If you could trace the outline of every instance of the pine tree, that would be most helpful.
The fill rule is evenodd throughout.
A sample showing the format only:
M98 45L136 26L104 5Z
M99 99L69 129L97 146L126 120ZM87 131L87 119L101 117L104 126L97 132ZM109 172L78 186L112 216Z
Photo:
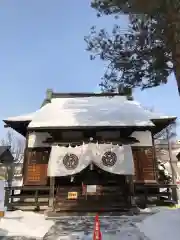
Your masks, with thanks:
M91 52L91 59L98 57L103 61L108 62L108 66L102 80L101 87L106 90L113 91L120 84L124 86L147 88L157 86L167 82L167 78L172 71L175 73L178 89L180 94L180 9L180 0L153 0L149 1L137 0L94 0L92 3L92 7L96 9L98 13L98 16L107 15L114 15L117 19L118 24L118 16L124 13L129 14L130 25L129 30L126 34L122 34L120 26L120 23L113 27L112 33L110 35L105 29L101 29L99 33L94 26L92 29L90 35L85 37L87 44L87 50Z

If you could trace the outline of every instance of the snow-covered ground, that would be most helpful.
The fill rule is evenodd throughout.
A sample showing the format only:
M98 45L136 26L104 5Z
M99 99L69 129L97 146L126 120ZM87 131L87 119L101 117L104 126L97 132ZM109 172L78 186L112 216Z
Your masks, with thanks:
M33 212L13 211L15 212L6 212L5 217L1 219L0 224L0 236L22 236L36 238L42 238L54 224L54 221L46 220L44 215L42 214L37 214Z
M115 240L119 239L126 240L140 240L146 239L143 233L140 232L136 224L146 217L144 216L108 216L106 217L100 217L100 221L102 236L102 240ZM65 240L79 239L86 240L93 240L94 217L85 217L79 217L63 218L59 219L44 238L46 240L52 239Z
M140 223L136 224L140 230L142 232L151 240L171 240L169 239L175 240L179 240L180 238L180 210L179 208L177 209L164 209L158 213L146 218L145 220Z
M44 215L31 212L14 211L16 212L7 212L4 218L0 222L0 239L12 239L31 240L35 239L54 240L73 240L77 239L82 240L93 240L92 236L94 224L94 217L90 216L76 217L62 217L57 220L46 220ZM102 235L102 240L167 240L171 239L176 240L180 238L180 209L162 209L157 212L157 209L145 209L140 215L134 216L106 216L100 217L100 223Z

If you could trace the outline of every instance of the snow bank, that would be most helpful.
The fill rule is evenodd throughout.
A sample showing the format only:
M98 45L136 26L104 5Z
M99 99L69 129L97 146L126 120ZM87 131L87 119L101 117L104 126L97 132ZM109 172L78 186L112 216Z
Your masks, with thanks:
M49 220L45 220L45 218L43 214L39 214L31 212L13 211L15 212L6 212L5 217L0 220L0 236L21 236L30 237L41 238L47 233L49 229L54 223L53 221Z
M150 240L170 240L168 239L179 240L180 238L180 209L176 209L172 210L168 209L164 209L160 211L160 212L148 217L143 221L141 223L137 223L138 228L139 226L140 231L144 233Z

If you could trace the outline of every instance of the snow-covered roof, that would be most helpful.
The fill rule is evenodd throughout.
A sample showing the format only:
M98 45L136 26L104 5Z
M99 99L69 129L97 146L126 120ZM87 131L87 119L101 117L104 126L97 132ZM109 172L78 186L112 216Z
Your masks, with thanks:
M32 112L32 113L25 114L18 116L10 117L5 119L4 121L14 122L17 121L17 122L30 121L32 120L34 115L35 115L36 112Z
M61 127L94 126L154 126L151 120L156 119L162 119L173 118L168 116L150 111L143 108L140 103L132 100L129 100L124 96L117 95L112 97L107 96L69 97L52 98L51 102L46 104L41 108L35 112L15 117L8 118L4 121L30 121L29 128L52 127Z
M28 127L30 128L49 127L65 127L88 126L155 126L153 124L144 110L137 101L129 101L126 97L122 96L118 96L110 97L103 96L99 97L85 97L55 98L50 101L52 102L47 104L37 111L33 118Z
M171 116L165 115L162 113L157 112L153 111L152 111L145 109L146 113L149 115L150 119L154 120L161 119L169 119L176 118L176 116Z

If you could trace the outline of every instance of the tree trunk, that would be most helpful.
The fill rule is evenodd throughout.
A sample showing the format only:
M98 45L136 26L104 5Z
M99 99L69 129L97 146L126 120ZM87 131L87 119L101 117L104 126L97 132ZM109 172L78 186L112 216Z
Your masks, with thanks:
M180 95L180 14L177 20L176 20L177 22L173 24L172 29L174 33L174 38L172 42L172 56L174 72L176 79L179 95Z
M136 14L140 14L143 13L148 14L155 10L157 7L157 1L159 0L150 0L152 1L148 0L136 0L134 1L133 1L131 10L131 12L133 8L134 9L134 13Z
M180 95L180 57L177 57L177 56L173 58L174 70L174 72L176 79L177 86L179 95Z
M172 58L174 73L176 78L177 86L179 94L180 96L180 4L179 4L175 1L168 0L166 1L167 7L167 45L170 49L172 52Z

